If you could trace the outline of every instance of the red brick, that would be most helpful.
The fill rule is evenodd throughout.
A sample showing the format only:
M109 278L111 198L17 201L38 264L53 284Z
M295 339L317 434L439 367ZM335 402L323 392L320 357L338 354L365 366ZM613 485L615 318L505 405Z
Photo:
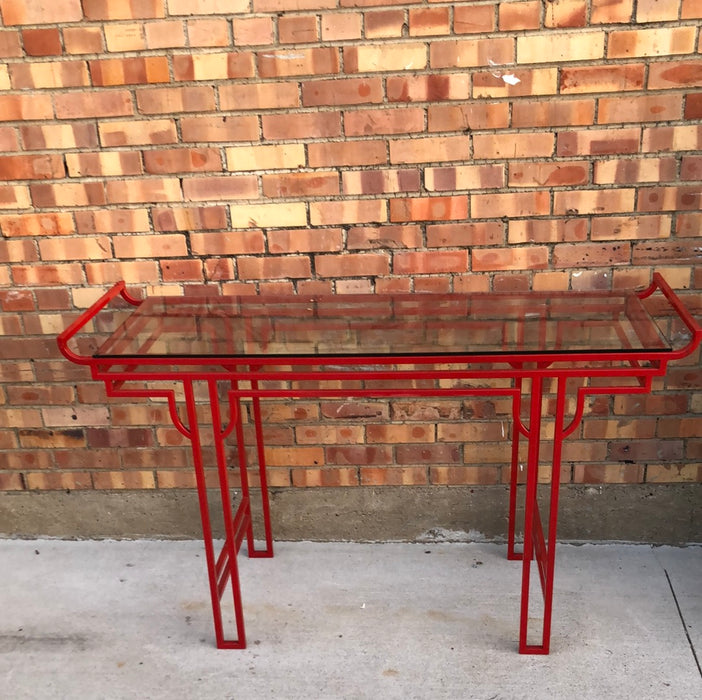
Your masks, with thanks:
M226 47L230 46L229 23L227 19L222 18L218 19L190 19L186 20L186 25L189 42L190 47ZM238 44L235 33L235 44Z
M93 60L89 62L93 86L103 86L170 82L168 61L166 57L156 56L113 59Z
M702 229L702 213L681 213L676 216L675 233L677 237L696 237Z
M204 280L203 271L203 264L201 260L193 259L187 260L178 260L160 261L161 275L164 282L173 282L184 281L195 282Z
M591 19L592 24L628 23L632 20L633 14L633 6L634 0L592 0Z
M404 275L455 273L465 273L468 269L468 250L446 251L440 251L434 250L425 252L394 252L393 257L393 273Z
M387 203L383 200L356 200L348 198L340 201L310 202L310 221L313 226L319 226L384 222L387 220Z
M421 190L420 171L413 169L405 169L401 170L371 170L342 172L343 194L379 194L393 192L404 192L417 191Z
M640 188L638 194L638 203L637 210L645 212L679 210L693 210L701 208L700 195L699 188L691 187L662 187Z
M263 253L265 249L264 235L260 231L253 230L222 233L191 233L190 238L193 255L242 255L258 253Z
M21 185L12 186L8 185L0 185L0 208L9 209L24 209L30 207L30 190L27 186Z
M318 42L319 36L316 15L284 15L278 18L278 36L281 44L287 44L292 43L297 44Z
M118 151L112 152L105 151L89 153L67 153L65 157L69 175L73 177L97 177L104 176L137 175L142 174L141 156L138 152L130 151Z
M390 220L394 222L424 221L444 221L468 218L468 196L440 196L438 197L421 197L405 199L394 199L390 201Z
M471 141L469 136L443 136L441 137L428 137L412 139L391 140L389 144L390 152L390 162L394 164L454 161L459 160L468 160L470 156L470 145Z
M495 129L509 126L509 105L505 103L474 103L463 105L429 105L427 110L428 118L428 127L430 132L447 131L464 131L482 129Z
M12 266L11 270L13 279L16 285L47 286L54 285L59 286L81 284L83 280L82 266L77 263L66 263L68 264L45 265L22 265Z
M25 156L0 156L0 180L54 179L65 177L65 170L62 157L55 155L27 155Z
M595 99L575 99L571 100L518 101L513 104L512 126L516 128L589 125L593 123L595 111Z
M674 121L680 119L682 108L682 95L653 95L651 96L620 98L600 98L598 106L598 123L602 124L622 122Z
M409 8L409 36L435 36L448 35L450 31L450 16L448 7L430 7L426 8Z
M220 107L224 110L236 110L247 109L254 110L284 108L294 108L299 106L298 87L296 83L284 83L268 82L264 83L233 85L219 85ZM305 88L303 82L303 96Z
M474 246L499 245L504 242L504 235L502 223L494 222L483 222L479 223L441 224L427 225L426 235L427 239L427 247L431 248L440 247L452 247L469 249ZM406 247L419 247L417 244Z
M684 118L687 120L702 119L702 93L693 93L685 95L685 105Z
M696 36L695 27L657 27L653 29L638 29L634 31L620 31L610 32L609 36L607 57L611 59L647 56L661 56L679 54L688 54L694 52Z
M521 162L509 164L509 186L529 186L548 187L569 186L583 184L587 184L589 177L589 164L585 161L570 161L566 162Z
M182 118L180 122L182 138L183 142L212 142L217 143L222 142L251 141L258 140L259 129L257 117L251 116L229 116L225 117L215 116Z
M336 228L334 229L311 229L279 230L269 231L267 235L268 249L271 254L303 252L334 252L343 250L342 229Z
M697 61L679 62L669 62L651 63L649 68L648 89L664 89L692 87L702 87L702 59Z
M442 68L460 68L480 66L509 64L514 62L514 45L512 40L508 38L492 38L490 39L474 39L445 41L432 43L430 47L430 59L431 67L435 69Z
M199 15L230 14L234 13L239 14L249 11L250 5L249 0L169 0L168 5L169 15ZM264 12L266 11L263 7L259 8L257 6L256 11Z
M557 268L602 267L608 267L614 265L631 265L631 243L614 243L610 244L598 243L586 243L568 244L564 243L555 246L553 252L553 266Z
M196 86L192 87L160 88L146 88L136 91L137 103L139 111L144 114L167 114L177 112L202 112L213 111L216 107L213 87L208 86Z
M383 248L393 249L400 248L417 248L422 246L422 235L420 227L415 225L404 226L400 225L371 226L349 228L346 239L346 249L351 250L375 250Z
M553 133L524 133L514 134L502 133L498 135L490 134L477 134L473 136L473 142L474 158L479 159L494 159L536 157L547 157L553 155L554 141Z
M154 258L186 256L188 253L184 236L180 234L157 234L159 235L117 236L113 237L113 242L116 258Z
M0 121L13 121L36 120L52 119L53 115L53 110L51 106L51 98L47 95L0 95Z
M101 209L94 211L80 211L75 213L76 223L78 232L82 234L89 233L126 233L145 232L150 230L151 226L147 209Z
M601 31L577 33L546 33L525 35L517 37L517 55L518 63L560 63L572 61L592 61L604 58L605 33Z
M308 256L288 256L284 257L278 257L259 258L241 257L236 261L240 279L244 280L259 279L296 278L308 278L311 274L310 260Z
M227 212L225 206L203 206L201 207L155 207L151 210L155 231L190 231L227 229Z
M263 115L261 119L264 138L268 140L308 138L312 133L315 138L327 138L341 135L341 114L337 112L309 112L300 114L279 114Z
M399 9L394 9L390 10L372 10L364 13L364 19L365 35L367 39L401 37L405 23L405 14L403 10Z
M518 69L518 71L509 66L502 67L498 66L489 71L473 73L473 98L494 98L547 95L558 93L558 72L557 68ZM513 84L512 78L518 79L519 83Z
M363 17L361 13L338 13L333 12L321 14L321 36L323 41L341 41L346 40L361 39L362 31Z
M302 82L302 103L304 107L319 106L327 106L358 104L377 104L383 102L383 90L381 78L349 78L347 79L306 81Z
M104 184L100 182L87 182L89 183L35 184L30 186L32 201L36 207L63 207L97 205L106 204Z
M67 53L72 54L97 54L103 52L103 35L100 27L64 27L63 32L64 46Z
M83 17L83 11L81 7L81 0L54 0L50 2L25 2L19 3L14 0L0 0L0 8L5 26L20 25L51 24L57 24L82 21Z
M146 50L146 43L143 28L143 24L135 23L124 24L108 23L104 28L105 39L108 52L120 53L133 51L140 52Z
M353 110L344 113L344 129L347 136L356 136L380 134L413 133L424 131L424 110L420 108L396 108L394 109L385 109Z
M275 29L274 22L272 17L246 17L242 18L233 18L232 23L234 42L236 46L272 45L275 41Z
M23 29L21 33L25 52L29 56L42 56L61 55L62 51L60 34L58 28L52 27L50 28L28 29Z
M86 277L88 284L99 285L113 284L121 280L131 284L142 283L152 283L159 278L159 271L158 264L154 261L130 261L126 262L86 263L85 267Z
M20 41L20 34L18 30L0 29L0 57L10 58L13 57L20 57L23 55L23 51ZM23 30L26 31L38 31L36 30Z
M140 0L140 2L125 2L121 0L83 0L83 9L87 20L116 20L161 18L165 16L165 0Z
M109 238L105 237L97 238L80 237L82 238L45 238L38 242L41 259L45 261L68 260L84 260L105 259L113 257Z
M540 25L540 14L541 4L536 0L524 0L521 2L509 3L503 2L498 5L499 21L499 27L500 31L513 31L534 29L538 29ZM466 7L463 11L469 11L474 8Z
M18 135L15 129L11 127L0 127L0 150L4 152L15 151L20 150Z
M644 66L639 64L627 64L623 65L570 67L561 69L560 84L560 92L564 94L610 92L641 90L644 84Z
M90 81L86 63L82 61L63 61L59 62L26 63L9 65L9 73L13 89L30 89L76 87L87 86Z
M586 26L587 20L587 0L557 0L548 4L545 9L544 20L544 26L552 28L557 27L570 28Z
M9 262L20 262L24 263L38 260L38 256L33 241L27 240L0 240L0 262L6 263ZM7 299L2 299L1 302L7 303ZM2 306L3 310L10 310Z
M681 19L691 19L702 18L702 6L695 0L682 0L681 15Z
M616 213L621 212L634 211L635 189L602 189L600 190L581 190L559 191L554 194L553 213L559 215Z
M684 156L682 160L680 175L680 180L702 180L702 156Z
M642 144L642 148L644 152L699 150L702 146L702 125L691 125L689 126L663 127L653 127L644 129Z
M386 467L360 467L360 485L375 486L389 485L398 486L427 485L427 472L426 467ZM392 460L388 458L388 463Z
M344 166L367 165L382 165L387 163L386 147L384 141L374 140L361 141L332 142L320 143L311 143L307 145L309 166L315 168L339 165Z
M470 76L462 74L433 74L435 75L406 77L398 76L388 76L386 83L387 98L391 102L438 102L450 100L464 100L470 94Z
M548 249L544 247L529 246L529 247L487 248L474 248L471 253L471 268L473 272L483 271L506 270L522 270L545 269L548 265Z
M127 90L109 90L96 93L57 93L54 97L57 119L71 119L99 117L131 116L134 112L131 95Z
M508 241L512 244L541 243L549 243L569 241L582 241L587 239L588 233L588 221L582 217L578 219L533 219L509 221Z
M263 194L268 197L276 197L323 196L339 194L339 178L336 172L317 171L313 172L272 174L262 176Z
M99 123L100 140L103 147L108 147L134 145L145 145L168 144L177 142L177 135L175 127L175 122L171 119L151 119L149 120L123 121L104 121Z
M258 184L256 178L252 176L215 176L217 177L188 178L183 181L183 195L185 199L195 201L250 198L256 196L258 192Z
M49 144L52 148L95 148L98 144L98 136L94 124L51 124L44 126L21 126L20 130L23 147L28 150L45 150Z
M382 253L359 253L345 255L331 254L327 255L323 254L315 256L315 268L319 276L335 278L372 276L389 274L390 266L389 255Z
M220 150L212 148L180 148L178 149L165 149L151 150L143 152L145 172L156 174L164 174L186 172L193 172L222 171L222 166Z
M339 58L338 49L331 48L312 48L306 49L292 48L288 50L276 50L258 53L257 58L259 75L263 78L268 78L322 74L334 74L339 72Z

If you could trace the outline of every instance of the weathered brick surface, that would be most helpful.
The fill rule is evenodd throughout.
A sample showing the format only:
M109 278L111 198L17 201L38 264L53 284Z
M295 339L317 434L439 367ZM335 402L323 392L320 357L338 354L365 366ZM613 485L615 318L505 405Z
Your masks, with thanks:
M605 289L647 285L653 269L661 269L698 315L702 285L701 205L702 167L702 3L697 0L488 0L466 3L407 0L58 0L45 2L0 0L0 468L0 490L193 488L187 441L171 427L164 403L108 399L86 371L59 358L54 335L119 278L141 293L319 293ZM426 399L400 409L382 401L345 405L272 403L268 454L272 484L283 486L504 484L509 450L499 417L511 410L499 401L434 402ZM700 352L656 380L652 395L587 400L585 421L565 447L562 479L578 483L702 481Z

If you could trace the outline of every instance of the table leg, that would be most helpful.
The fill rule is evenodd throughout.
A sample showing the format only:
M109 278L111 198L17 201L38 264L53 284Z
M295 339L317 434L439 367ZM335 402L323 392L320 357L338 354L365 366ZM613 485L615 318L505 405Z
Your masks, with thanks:
M213 434L223 512L225 544L217 556L215 551L202 452L202 441L192 380L184 380L185 398L196 478L215 631L216 644L218 648L245 648L246 643L241 594L237 560L237 553L250 523L250 507L247 499L242 498L235 514L232 513L232 505L227 472L227 467L216 380L209 380L208 385ZM225 637L221 600L228 583L231 587L237 636L234 640ZM239 420L239 416L232 416L232 420Z
M555 561L560 473L565 411L566 378L558 378L557 385L553 451L550 480L548 535L544 533L537 497L538 473L541 442L543 391L543 379L536 375L531 382L530 414L528 436L528 453L524 532L524 548L522 560L522 587L519 644L519 653L549 654ZM536 560L543 596L543 619L540 643L534 644L528 642L529 618L529 609L532 557Z

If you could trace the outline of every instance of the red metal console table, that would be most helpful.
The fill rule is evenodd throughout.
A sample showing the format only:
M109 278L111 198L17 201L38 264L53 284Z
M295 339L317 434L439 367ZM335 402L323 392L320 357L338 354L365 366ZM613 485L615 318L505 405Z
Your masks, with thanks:
M519 653L549 653L562 444L581 420L586 395L650 392L653 378L665 374L667 363L693 353L702 338L702 329L662 277L654 273L652 286L640 292L524 293L459 295L247 296L152 297L141 301L130 296L120 281L57 337L61 352L72 362L88 365L94 378L105 382L108 396L154 397L167 402L173 424L191 443L199 498L217 647L242 649L246 644L237 555L245 538L250 557L273 556L260 400L267 397L505 396L512 400L512 456L508 527L508 558L523 560L519 638ZM255 549L241 399L249 400L255 429L265 546ZM206 484L203 443L213 442L224 519L225 541L220 553L215 551ZM543 595L543 619L534 639L529 638L531 563L535 559ZM520 439L526 442L526 475L522 548L516 548ZM236 438L241 498L233 508L225 444L231 434ZM547 518L542 519L537 499L538 467L549 459ZM221 601L228 584L233 598L236 638L225 636ZM673 317L661 329L645 306L653 300ZM683 335L684 347L674 347L666 338Z

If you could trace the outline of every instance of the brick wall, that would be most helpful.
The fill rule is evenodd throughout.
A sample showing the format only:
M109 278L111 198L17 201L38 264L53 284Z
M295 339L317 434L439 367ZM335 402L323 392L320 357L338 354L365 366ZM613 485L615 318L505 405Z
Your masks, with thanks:
M691 307L699 310L702 286L700 193L702 185L702 2L698 0L485 0L460 2L387 0L0 0L0 491L193 487L187 447L159 403L106 401L104 388L58 355L54 336L110 284L122 278L142 292L178 294L207 284L225 293L540 290L646 286L654 268L662 271ZM273 485L493 484L506 481L508 408L499 401L466 400L266 404L271 478ZM578 483L702 481L702 375L697 355L673 366L651 395L591 400L580 430L566 444L563 480Z

